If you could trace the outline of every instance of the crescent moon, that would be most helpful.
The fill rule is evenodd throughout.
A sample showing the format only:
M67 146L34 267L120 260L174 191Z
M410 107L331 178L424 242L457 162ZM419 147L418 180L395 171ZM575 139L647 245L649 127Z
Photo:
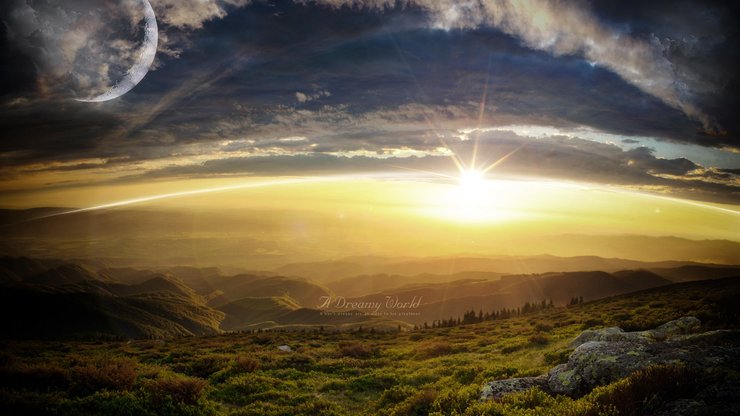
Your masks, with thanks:
M115 84L107 91L95 97L76 100L83 102L103 102L117 98L125 94L135 87L145 76L148 72L154 60L156 54L158 43L158 28L155 14L148 0L142 0L145 10L145 37L141 52L135 64L129 69L124 77Z

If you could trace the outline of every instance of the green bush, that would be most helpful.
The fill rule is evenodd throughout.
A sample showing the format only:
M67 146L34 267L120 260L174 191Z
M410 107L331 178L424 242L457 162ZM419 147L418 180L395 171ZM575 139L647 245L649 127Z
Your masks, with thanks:
M438 394L432 390L424 390L408 398L390 410L389 414L392 416L425 416L429 414Z
M174 367L187 375L202 378L208 378L213 374L222 370L228 365L228 359L222 356L216 355L207 355L198 358L186 364Z
M461 414L473 403L477 401L481 390L477 384L464 387L458 386L446 389L440 392L435 399L431 409L432 413L437 413L441 415L446 415Z
M386 409L405 400L417 392L416 388L406 385L395 385L383 391L379 399L376 407L379 409Z

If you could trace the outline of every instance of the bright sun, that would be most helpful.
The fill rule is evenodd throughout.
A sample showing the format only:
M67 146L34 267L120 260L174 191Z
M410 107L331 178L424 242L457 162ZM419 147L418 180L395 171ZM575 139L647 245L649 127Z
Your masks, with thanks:
M465 190L471 192L483 191L486 183L483 172L475 170L466 170L461 173L458 179L459 186Z
M493 213L492 196L484 172L472 169L462 171L458 179L458 186L453 191L451 195L451 205L447 215L457 220L466 222L483 220L489 217Z

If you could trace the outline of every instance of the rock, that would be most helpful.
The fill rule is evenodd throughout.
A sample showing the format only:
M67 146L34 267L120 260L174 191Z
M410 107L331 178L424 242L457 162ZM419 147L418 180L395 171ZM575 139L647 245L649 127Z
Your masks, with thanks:
M556 366L543 376L493 381L485 384L480 399L497 398L504 394L524 390L536 386L547 392L578 397L587 393L597 386L608 384L628 376L634 372L658 364L682 363L704 369L720 366L727 366L740 361L740 350L737 345L740 338L740 331L732 330L711 331L703 333L696 333L700 327L700 321L693 317L683 317L647 331L626 332L616 327L583 331L570 345L576 349L570 355L567 363Z
M587 342L594 341L626 341L630 342L651 341L665 341L683 335L691 334L697 332L700 327L700 320L694 317L683 317L676 320L668 322L652 330L631 332L624 332L621 328L613 327L584 331L569 344L570 348L575 348Z
M700 328L700 322L698 318L692 317L683 317L676 320L670 321L653 330L645 331L646 334L656 340L667 340L675 338L682 335L692 334L698 332Z
M737 336L738 331L712 331L701 334L690 334L699 328L699 320L690 316L666 323L653 330L636 332L626 332L611 330L593 334L582 335L577 338L594 340L581 343L571 354L567 363L554 368L549 372L547 390L553 393L574 396L579 396L587 393L595 387L611 383L652 365L679 363L683 363L701 368L720 366L737 359L740 354L738 348L726 347L719 345L723 339L730 339Z
M482 400L494 399L499 398L506 394L514 392L526 390L532 387L546 388L548 380L546 375L535 377L529 377L515 378L500 380L496 380L486 383L483 388L480 398Z
M590 391L593 387L609 383L625 377L635 371L655 363L656 361L645 345L634 341L589 341L579 346L570 356L568 362L552 369L548 375L548 390L554 393L574 396Z
M292 348L288 345L281 345L277 347L277 349L283 352L292 352Z
M587 342L596 341L615 341L624 339L626 334L621 328L615 327L606 328L591 330L585 330L569 344L569 348L575 348Z

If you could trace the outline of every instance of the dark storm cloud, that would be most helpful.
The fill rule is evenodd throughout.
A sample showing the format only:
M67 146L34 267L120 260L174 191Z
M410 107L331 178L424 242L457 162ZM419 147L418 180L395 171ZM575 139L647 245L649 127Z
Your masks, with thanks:
M636 0L608 0L593 3L595 12L608 24L616 26L634 36L649 40L660 46L672 65L677 79L691 91L694 102L717 120L719 124L737 139L737 133L740 129L740 119L736 116L740 100L738 79L740 56L740 28L737 24L740 8L737 2L719 1L659 0L647 2Z

